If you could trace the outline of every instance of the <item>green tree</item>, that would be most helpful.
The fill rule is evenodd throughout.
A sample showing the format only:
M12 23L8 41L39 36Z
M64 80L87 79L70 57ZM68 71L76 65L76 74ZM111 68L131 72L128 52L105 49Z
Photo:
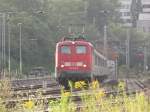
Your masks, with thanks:
M113 38L119 39L124 38L124 31L120 34L117 33L118 30L123 30L111 24L116 22L116 12L115 10L118 5L118 1L116 0L60 0L0 0L0 11L8 13L9 11L14 13L9 13L10 17L9 21L11 25L11 57L12 69L18 68L19 62L19 30L18 23L22 23L22 47L23 69L26 73L31 67L38 66L44 66L49 69L54 70L54 55L56 42L58 42L62 36L68 33L68 28L69 24L86 24L86 29L88 37L88 40L98 40L99 36L103 37L103 28L104 24L108 24L110 31L107 33ZM101 11L106 11L108 15L101 16ZM8 22L6 22L6 33L7 35L8 30L7 25ZM96 22L95 26L93 23L93 19L95 17ZM81 28L77 28L77 31L81 31ZM100 31L102 35L96 35ZM8 35L6 37L8 41ZM85 10L87 6L87 11Z

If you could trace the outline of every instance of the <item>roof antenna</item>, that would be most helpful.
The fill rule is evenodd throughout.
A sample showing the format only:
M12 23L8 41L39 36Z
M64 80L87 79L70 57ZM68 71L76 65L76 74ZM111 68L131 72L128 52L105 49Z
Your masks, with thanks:
M82 33L85 33L85 24L83 24L82 27Z
M71 34L72 32L72 24L70 24L68 29L68 33Z

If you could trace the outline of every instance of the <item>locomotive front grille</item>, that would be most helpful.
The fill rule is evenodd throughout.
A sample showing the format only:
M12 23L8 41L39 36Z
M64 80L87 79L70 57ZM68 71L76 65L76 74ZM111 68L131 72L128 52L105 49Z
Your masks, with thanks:
M84 65L83 62L64 62L64 66L68 67L71 66L75 66L79 67Z
M71 62L66 62L65 61L64 66L71 66Z

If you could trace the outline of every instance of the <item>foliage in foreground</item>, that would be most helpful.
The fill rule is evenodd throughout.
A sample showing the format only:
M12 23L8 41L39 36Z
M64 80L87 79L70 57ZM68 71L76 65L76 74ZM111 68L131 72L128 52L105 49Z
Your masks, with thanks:
M76 82L73 86L72 83L69 83L71 88L69 92L62 89L61 93L61 97L60 99L52 100L49 101L49 111L52 112L149 112L150 108L150 104L148 99L144 94L143 92L139 93L137 93L133 96L127 96L125 92L124 93L124 89L125 87L123 82L119 83L117 90L119 91L117 96L109 95L111 96L106 96L104 89L102 89L97 81L94 81L90 84L89 89L92 91L90 92L83 88L88 88L85 86L87 86L85 82L81 81L82 82ZM43 110L45 106L44 103L46 103L42 100L37 100L39 101L33 100L33 97L29 97L29 100L25 102L19 102L16 106L16 107L11 109L6 108L4 104L3 105L3 101L5 101L5 97L2 97L1 95L0 104L0 112L39 112ZM75 103L73 97L71 97L75 95L79 95L81 99L81 103ZM81 92L75 94L71 91L73 88L71 87L73 87L76 89L81 89L83 90L82 94ZM34 97L43 97L39 95L37 96ZM2 85L4 84L1 84L1 88L3 88ZM80 106L82 108L77 108Z

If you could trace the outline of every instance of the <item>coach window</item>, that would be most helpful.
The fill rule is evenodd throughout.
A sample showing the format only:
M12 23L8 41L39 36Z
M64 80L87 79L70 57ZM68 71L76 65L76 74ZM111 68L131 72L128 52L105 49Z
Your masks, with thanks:
M98 58L98 65L101 66L101 58Z
M95 65L97 65L97 56L95 54L94 57Z
M107 61L105 59L104 66L107 67Z
M66 54L71 54L71 50L69 46L62 46L61 49L61 53Z
M86 52L86 47L84 46L76 46L76 53L79 54L85 54Z

